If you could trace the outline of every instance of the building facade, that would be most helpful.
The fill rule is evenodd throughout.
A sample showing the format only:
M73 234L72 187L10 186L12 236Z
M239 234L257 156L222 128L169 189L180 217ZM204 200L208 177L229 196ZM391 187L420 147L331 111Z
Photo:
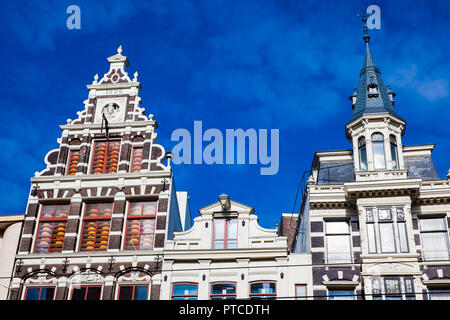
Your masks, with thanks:
M16 215L1 215L0 218L0 300L5 300L8 295L9 287L16 254L17 246L19 239L22 225L24 218L24 214L18 214Z
M75 120L68 119L66 124L60 126L62 133L56 149L49 151L45 158L46 168L33 176L23 227L21 231L8 299L100 300L121 299L159 299L161 279L160 270L165 242L173 237L173 232L183 230L183 226L189 226L190 216L187 193L177 195L170 163L170 156L161 145L157 144L157 124L152 115L147 116L139 98L140 85L137 71L131 79L125 69L129 63L120 46L116 54L108 58L109 70L103 77L95 76L92 84L87 85L89 92L82 111L78 112Z
M345 127L346 136L352 145L350 150L325 151L315 153L297 226L297 231L292 248L294 252L310 252L312 257L313 293L315 299L343 299L374 300L407 299L450 299L449 225L450 221L450 175L441 180L430 157L435 145L418 145L406 146L402 144L402 138L405 133L406 121L399 116L394 108L395 93L383 83L380 71L374 62L369 46L370 39L366 30L364 38L366 53L358 87L351 97L353 114Z
M199 210L200 216L194 219L193 228L182 232L175 232L173 240L166 241L164 252L164 260L162 272L161 299L168 300L194 299L203 300L242 299L307 299L308 289L312 287L311 258L310 254L289 254L287 243L288 237L280 236L276 229L267 229L260 227L253 208L231 200L223 193L218 201Z

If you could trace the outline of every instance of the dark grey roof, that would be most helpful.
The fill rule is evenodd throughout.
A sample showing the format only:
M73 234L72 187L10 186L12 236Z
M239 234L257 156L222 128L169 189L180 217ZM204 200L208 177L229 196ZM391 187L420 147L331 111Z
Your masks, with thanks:
M405 157L404 159L405 167L408 171L408 178L420 178L423 180L441 180L437 172L433 162L430 156L413 156L411 157Z
M317 184L321 185L328 184L342 184L346 182L351 182L355 181L354 172L354 168L353 161L335 161L331 162L319 163L318 180Z
M352 117L348 122L349 123L355 120L365 114L382 113L388 113L403 121L404 121L395 111L392 103L389 97L388 92L382 80L380 71L375 64L369 46L368 40L366 43L366 53L362 70L361 69L359 86L356 92L356 102ZM368 84L377 84L379 93L377 97L368 97Z

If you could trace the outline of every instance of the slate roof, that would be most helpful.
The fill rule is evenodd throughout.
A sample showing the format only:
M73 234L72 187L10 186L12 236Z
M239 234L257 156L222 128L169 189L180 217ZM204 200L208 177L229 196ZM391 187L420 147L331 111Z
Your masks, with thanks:
M351 182L355 181L354 172L354 168L353 161L335 161L331 162L319 163L318 179L317 184L321 185L334 184L342 184L346 182Z
M439 174L438 174L433 162L430 156L415 156L411 157L405 157L404 159L405 167L408 171L408 178L420 178L425 181L434 180L440 180Z
M389 97L387 89L382 80L380 71L375 64L370 50L368 37L365 38L366 46L366 52L362 69L360 75L360 79L359 86L356 92L356 96L357 98L352 117L348 122L349 123L355 120L365 114L382 113L388 113L403 121L404 121L395 111L392 103ZM368 97L368 85L372 83L378 85L378 97Z

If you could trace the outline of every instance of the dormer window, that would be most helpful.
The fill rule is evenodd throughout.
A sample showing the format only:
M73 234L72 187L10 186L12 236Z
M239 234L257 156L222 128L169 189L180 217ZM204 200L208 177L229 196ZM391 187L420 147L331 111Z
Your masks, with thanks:
M237 218L214 218L213 237L213 249L226 249L237 248Z
M373 152L373 159L375 171L377 169L385 169L386 167L385 155L384 144L384 138L383 134L379 133L373 133L371 137L372 146Z
M378 97L379 92L378 91L378 85L374 83L372 83L368 85L367 89L368 93L368 97L370 98L374 98Z

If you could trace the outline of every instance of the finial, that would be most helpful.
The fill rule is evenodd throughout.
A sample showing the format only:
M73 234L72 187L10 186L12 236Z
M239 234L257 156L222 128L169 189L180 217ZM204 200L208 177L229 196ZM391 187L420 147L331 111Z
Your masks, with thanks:
M357 14L359 15L356 16L361 17L362 23L363 21L364 29L363 27L364 36L363 38L366 43L368 43L370 39L370 36L368 35L367 18L366 11L363 7L362 11L362 15Z
M449 179L450 181L450 168L447 173L447 179Z
M123 50L121 45L120 45L117 50L118 54L120 54L120 56Z
M137 82L138 74L137 70L134 74L133 82Z
M99 77L97 73L96 75L95 73L94 78L93 84L97 84L98 79Z

